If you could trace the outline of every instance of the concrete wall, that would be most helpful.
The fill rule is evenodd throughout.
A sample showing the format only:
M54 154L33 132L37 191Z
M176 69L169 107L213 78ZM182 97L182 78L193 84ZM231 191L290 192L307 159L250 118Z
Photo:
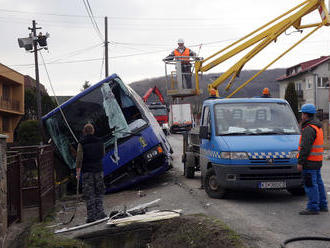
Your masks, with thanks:
M0 247L6 247L5 240L7 232L7 177L6 173L7 169L6 152L6 138L8 137L0 134Z

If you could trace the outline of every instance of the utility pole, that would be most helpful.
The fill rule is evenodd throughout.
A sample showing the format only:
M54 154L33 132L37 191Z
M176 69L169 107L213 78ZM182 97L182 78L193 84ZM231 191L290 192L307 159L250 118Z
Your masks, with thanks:
M108 21L106 16L105 18L105 77L108 77L109 75L109 70L108 72L109 67L108 56Z
M37 99L37 117L40 122L41 122L41 99L40 92L39 77L38 58L38 44L37 39L34 38L37 37L36 32L37 29L42 29L40 28L42 27L37 28L35 20L33 20L32 23L32 28L29 27L29 30L31 30L33 34L33 46L35 62L35 73L36 81Z
M32 22L32 27L33 28L29 27L27 28L32 31L31 32L27 38L18 38L18 43L20 48L25 48L26 51L32 52L34 53L35 67L35 78L36 82L37 100L37 119L38 119L41 132L43 140L45 140L45 136L41 119L41 104L40 83L39 77L38 58L38 51L44 49L48 50L47 45L47 39L49 35L50 34L42 35L41 31L37 36L37 29L41 29L41 27L36 27L37 22L34 19ZM39 49L38 47L39 44Z

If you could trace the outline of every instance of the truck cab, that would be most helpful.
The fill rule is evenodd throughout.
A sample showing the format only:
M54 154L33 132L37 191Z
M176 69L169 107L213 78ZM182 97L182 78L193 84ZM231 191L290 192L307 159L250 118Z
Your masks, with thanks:
M155 118L159 124L166 136L169 132L169 123L168 125L169 119L169 115L167 106L163 104L155 102L153 102L147 106L149 107L149 108Z
M298 144L300 132L296 119L288 103L284 99L268 98L235 98L231 99L214 99L204 101L199 135L200 139L200 146L199 163L203 185L208 195L213 198L224 198L226 193L230 189L250 189L254 190L285 189L294 194L303 194L303 185L301 173L297 169L297 162Z

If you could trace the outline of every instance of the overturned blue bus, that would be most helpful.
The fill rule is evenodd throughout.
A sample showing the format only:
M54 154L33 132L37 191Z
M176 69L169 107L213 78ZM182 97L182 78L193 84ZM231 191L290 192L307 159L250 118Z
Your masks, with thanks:
M79 140L82 136L82 128L87 123L92 123L95 127L95 134L103 139L105 146L106 154L103 159L104 180L107 192L111 192L116 191L154 176L162 173L169 169L171 165L171 156L172 150L162 130L150 111L138 94L127 85L115 74L90 87L67 101L47 114L42 119L44 125L63 160L70 169L75 169L75 149Z

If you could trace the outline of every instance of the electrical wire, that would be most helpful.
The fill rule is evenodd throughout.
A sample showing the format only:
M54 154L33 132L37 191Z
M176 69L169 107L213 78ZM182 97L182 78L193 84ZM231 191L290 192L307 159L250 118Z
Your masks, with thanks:
M76 143L80 143L79 142L76 136L71 128L63 111L61 106L60 106L54 89L49 75L45 61L43 56L41 52L39 50L39 53L41 56L43 63L48 79L49 83L53 93L57 106L59 109L61 113L62 117L66 124Z
M102 42L103 40L103 36L94 18L94 16L89 4L88 0L83 0L84 5L90 19L92 23L93 27L101 40Z

